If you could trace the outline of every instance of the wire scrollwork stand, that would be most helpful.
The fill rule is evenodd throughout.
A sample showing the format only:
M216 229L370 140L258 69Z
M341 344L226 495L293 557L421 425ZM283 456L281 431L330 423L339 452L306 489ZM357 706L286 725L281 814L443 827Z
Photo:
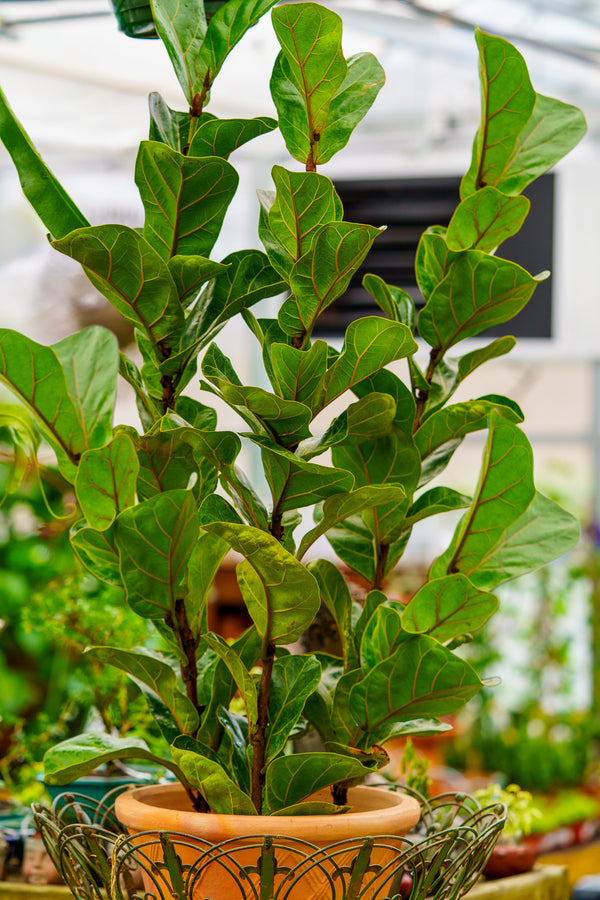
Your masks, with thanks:
M500 803L483 808L468 794L445 794L429 800L410 790L422 805L422 817L411 833L403 837L390 835L347 840L322 847L297 839L258 835L214 844L180 833L145 832L127 836L115 817L111 793L97 805L81 795L66 793L56 799L51 809L34 803L35 824L55 865L77 900L188 900L426 900L457 900L473 886L489 857L504 824L507 809Z

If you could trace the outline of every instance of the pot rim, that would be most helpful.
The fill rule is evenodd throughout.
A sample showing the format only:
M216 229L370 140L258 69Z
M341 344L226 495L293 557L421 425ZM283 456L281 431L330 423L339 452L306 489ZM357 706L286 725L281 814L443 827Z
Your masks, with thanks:
M157 817L170 819L167 830L184 832L206 838L213 835L221 839L246 835L268 835L297 836L299 825L301 831L313 831L318 838L326 832L328 837L333 833L340 833L339 839L361 836L404 834L419 821L421 808L417 800L409 795L371 786L360 786L349 790L350 803L354 794L361 806L369 804L370 808L338 814L287 816L256 816L233 814L204 813L169 807L167 797L174 794L185 798L183 787L177 783L137 787L122 794L114 801L117 818L131 831L157 831ZM159 802L164 794L164 803Z

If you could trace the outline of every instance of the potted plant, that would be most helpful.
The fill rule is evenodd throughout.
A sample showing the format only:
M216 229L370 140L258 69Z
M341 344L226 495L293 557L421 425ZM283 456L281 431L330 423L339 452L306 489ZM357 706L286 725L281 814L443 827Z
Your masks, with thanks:
M422 236L415 269L425 303L417 319L410 295L370 274L363 282L382 312L350 323L341 350L312 335L320 314L343 293L383 228L347 222L332 182L319 170L342 148L375 99L385 76L371 53L344 58L339 16L316 3L275 4L275 0L227 0L206 25L203 5L154 0L154 20L186 96L186 111L172 110L157 93L150 96L150 137L140 145L134 176L146 211L143 228L90 223L40 159L2 96L0 134L17 167L25 192L45 224L55 250L79 261L90 280L135 327L141 369L102 328L90 327L48 348L6 328L0 331L0 376L35 415L65 477L73 484L82 514L70 537L81 562L103 581L124 586L129 607L154 624L168 647L164 654L113 647L90 648L88 657L127 672L143 692L170 749L160 759L139 740L88 733L58 745L46 755L46 778L60 785L113 758L153 759L176 773L179 786L139 790L118 801L118 812L129 829L149 827L144 816L166 791L178 830L196 827L212 841L236 832L291 834L303 820L316 828L316 841L349 834L354 820L362 833L398 832L413 825L420 812L409 798L400 801L400 819L392 824L381 811L356 812L386 792L356 786L387 762L385 744L397 736L443 732L439 717L452 713L479 691L482 680L456 650L495 610L495 585L549 561L575 544L578 529L572 517L534 488L531 451L517 403L498 394L452 404L454 390L479 366L512 350L514 337L491 339L455 358L455 345L511 318L528 302L540 278L502 257L498 245L518 230L530 206L521 191L579 141L586 128L579 110L533 91L522 56L505 40L477 31L482 82L482 119L457 208L447 229L434 225ZM205 110L213 84L230 49L269 9L281 48L269 83L279 119L220 120ZM278 126L296 168L273 167L274 190L262 192L258 230L265 250L238 250L219 262L209 258L239 179L229 157L237 146ZM428 580L406 607L384 594L386 578L400 560L414 525L432 515L465 510L447 550L432 562ZM230 548L242 557L236 574L253 626L231 645L207 630L207 600L215 574ZM214 337L233 316L242 316L264 363L264 385L246 385ZM429 482L441 474L466 434L487 431L479 478L471 497ZM340 655L287 650L307 629L324 603L340 631ZM338 566L308 553L323 534L343 563L366 580L370 589L363 604L354 600ZM117 374L134 390L143 430L111 424ZM243 442L259 450L269 501L249 482L237 464ZM231 406L242 420L239 432L219 429L211 396ZM322 750L288 754L289 739L308 728L319 734ZM277 316L255 316L251 309L260 299L283 295ZM192 379L200 379L206 406L183 392ZM314 525L300 527L301 513L312 508ZM387 367L404 360L406 380ZM342 397L346 408L329 415L330 404ZM415 328L428 357L422 365Z
M541 817L530 792L523 790L516 784L509 784L505 789L498 784L493 783L474 792L474 796L483 805L496 802L504 804L507 810L507 816L502 833L485 866L484 873L489 880L527 872L533 868L538 855L538 849L524 840L532 831L536 819Z

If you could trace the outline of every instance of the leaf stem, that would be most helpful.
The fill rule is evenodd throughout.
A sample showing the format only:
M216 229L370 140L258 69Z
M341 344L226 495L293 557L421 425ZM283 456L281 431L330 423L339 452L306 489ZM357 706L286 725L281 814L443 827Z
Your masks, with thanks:
M378 547L377 563L374 576L372 587L373 590L381 590L384 580L387 561L389 553L390 545L386 543L380 543Z
M413 427L413 435L417 431L420 426L425 406L429 397L430 390L419 389L416 393L416 412ZM442 357L442 353L440 347L433 347L430 352L430 359L425 378L428 384L431 385L435 372L436 368Z

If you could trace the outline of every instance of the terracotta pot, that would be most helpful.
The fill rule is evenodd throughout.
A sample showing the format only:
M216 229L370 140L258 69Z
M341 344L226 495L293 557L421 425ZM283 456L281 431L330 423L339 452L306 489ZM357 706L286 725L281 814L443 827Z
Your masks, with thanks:
M349 790L350 813L342 815L298 816L254 816L206 814L191 811L188 799L180 785L161 785L138 788L120 795L116 801L116 815L130 833L149 832L153 834L139 838L138 846L148 859L161 865L162 851L156 832L179 833L174 842L184 870L195 863L194 882L189 894L196 898L223 898L241 900L258 896L259 875L256 869L264 835L277 835L284 839L275 843L276 869L275 886L288 876L289 869L296 867L294 877L302 876L285 897L289 900L324 900L331 897L332 879L339 879L339 868L352 865L362 838L369 836L405 834L420 819L420 805L411 797L372 787L360 787ZM374 848L369 863L372 873L392 862L402 842L391 839L386 846ZM305 842L323 848L341 841L355 841L351 848L338 847L334 860L317 851L312 863L302 861L315 852ZM145 890L157 894L157 888L171 888L162 868L159 881L153 882L150 875L145 875ZM379 892L382 882L378 877L368 892L361 896L368 900ZM226 848L215 851L210 848L224 841L228 841ZM315 799L329 799L325 791L315 795ZM190 835L188 844L181 835Z
M502 878L531 871L535 863L538 855L536 848L524 842L517 844L496 844L484 869L484 875L489 879Z

